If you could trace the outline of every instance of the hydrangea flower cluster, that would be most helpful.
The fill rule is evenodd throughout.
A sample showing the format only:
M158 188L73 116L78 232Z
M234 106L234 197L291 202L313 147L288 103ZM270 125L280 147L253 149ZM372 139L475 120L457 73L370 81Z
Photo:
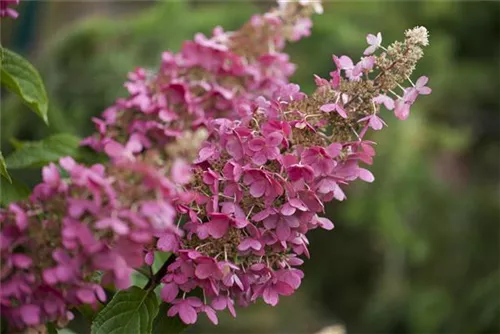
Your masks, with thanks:
M19 15L17 11L9 7L10 6L15 5L19 5L20 0L0 0L0 17L9 17L15 19L16 19Z
M363 165L372 164L375 143L364 138L368 129L380 130L385 124L380 115L382 105L401 119L408 118L410 107L418 96L431 93L426 77L420 77L414 85L409 78L427 43L427 29L419 27L406 31L405 40L383 47L381 34L368 35L365 56L355 64L348 56L333 56L334 69L327 80L315 75L316 91L309 96L287 80L295 68L282 51L285 41L294 41L310 34L310 15L323 11L318 1L281 2L279 7L262 16L255 16L238 31L228 33L217 27L210 38L199 34L185 44L179 54L164 53L160 70L154 74L140 68L131 73L125 85L131 95L118 101L95 120L98 132L82 142L110 156L109 164L84 167L65 157L59 163L70 177L64 180L54 164L43 169L44 182L35 189L30 201L13 204L1 214L2 264L1 284L13 287L1 292L1 308L16 327L22 328L60 319L70 319L66 308L83 303L93 305L104 296L101 286L112 283L124 288L131 270L153 262L157 250L173 254L147 285L162 283L161 298L171 305L167 316L179 316L185 324L195 323L199 313L205 313L214 324L218 322L216 311L227 309L235 316L235 305L246 306L261 298L269 305L277 305L280 296L291 295L300 285L303 277L301 256L309 257L307 232L315 228L333 229L333 222L321 216L326 202L346 199L344 188L357 178L370 183L375 178ZM62 300L57 310L44 304L48 292ZM97 270L105 273L99 280L91 274ZM43 245L45 253L37 252Z
M216 324L215 310L228 309L234 315L234 304L245 306L261 298L269 305L277 305L280 296L291 295L300 285L304 273L296 267L302 265L301 254L309 258L307 232L315 228L333 229L333 222L318 215L324 212L324 204L334 199L342 201L346 198L343 189L352 181L359 179L371 183L375 177L361 164L371 164L375 153L372 142L363 138L369 128L380 130L385 123L379 115L381 103L401 119L406 119L410 107L418 96L430 93L425 76L408 88L401 86L413 69L417 60L422 56L421 47L427 43L412 41L419 28L407 32L405 42L392 44L382 55L363 58L356 64L346 56L332 56L337 69L331 73L330 81L316 76L317 90L310 97L301 91L298 85L288 84L275 91L271 98L260 97L253 101L251 114L237 119L219 118L206 121L210 136L203 146L193 167L194 176L190 186L197 196L178 209L188 220L183 226L186 238L172 238L158 245L160 250L173 252L177 255L163 279L162 298L176 305L169 310L169 315L178 314L186 324L197 322L197 313L204 312ZM203 300L189 295L197 287L203 291ZM393 91L399 87L403 92L402 97Z
M7 317L10 325L21 328L51 321L62 324L73 317L66 306L87 304L96 309L98 301L105 302L106 296L102 287L112 283L118 288L128 288L132 269L143 265L144 245L152 242L156 235L167 231L180 237L183 233L174 223L176 213L170 199L180 195L176 185L169 181L161 168L154 168L143 161L118 162L106 167L98 164L88 167L79 164L69 157L60 159L61 172L54 163L43 168L43 183L36 186L28 202L11 204L8 209L1 212L1 284L0 299L2 315ZM70 176L66 179L62 179L62 171ZM172 168L172 173L177 169L181 166Z

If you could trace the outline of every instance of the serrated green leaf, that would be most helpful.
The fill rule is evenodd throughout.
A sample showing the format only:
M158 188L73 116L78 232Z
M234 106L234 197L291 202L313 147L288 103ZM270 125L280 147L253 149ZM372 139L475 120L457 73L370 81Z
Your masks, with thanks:
M62 157L67 156L76 156L79 151L79 145L80 139L70 134L56 134L40 141L30 142L24 142L20 148L6 157L6 163L8 167L14 169L18 168L37 167L43 166L50 162L56 161Z
M148 334L152 332L153 325L153 321L158 312L158 302L155 293L151 291L146 291L134 286L129 289L118 292L111 301L96 317L92 324L91 330L91 334L133 333Z
M5 206L11 202L20 200L25 199L29 196L30 190L27 186L22 183L14 178L12 178L12 183L9 183L4 177L0 177L0 205Z
M10 183L12 183L11 177L10 176L7 170L7 169L6 165L5 160L1 151L0 152L0 175L5 177L9 182Z
M158 316L154 319L153 328L153 334L175 334L182 333L188 326L182 322L178 316L172 317L167 316L168 309L170 308L170 305L166 303L161 303L159 309Z
M1 83L8 89L20 97L24 103L43 119L43 121L48 125L48 119L47 115L48 109L48 97L42 80L37 70L25 59L21 56L5 48L1 48L0 79Z

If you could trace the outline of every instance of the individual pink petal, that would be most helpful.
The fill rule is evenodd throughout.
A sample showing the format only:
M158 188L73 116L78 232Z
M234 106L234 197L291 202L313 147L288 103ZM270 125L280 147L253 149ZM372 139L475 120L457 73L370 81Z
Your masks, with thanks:
M297 198L292 198L294 199L290 199L289 202L291 206L298 209L302 211L306 211L308 209L304 202L301 200Z
M319 224L323 229L328 230L332 230L334 227L334 225L328 218L324 217L318 217L317 220Z
M32 259L28 256L27 255L18 253L19 254L13 254L11 257L13 265L19 268L24 269L31 267L32 263Z
M281 220L279 220L276 229L276 234L279 240L284 241L285 241L290 237L291 233L291 231L290 226L283 221Z
M212 146L208 146L201 149L198 154L198 158L196 162L201 162L205 161L214 155L215 151L214 147Z
M161 290L160 295L163 301L170 303L177 297L179 290L177 284L173 283L166 283Z
M192 296L187 298L186 299L187 303L192 306L196 308L202 307L203 306L203 302L197 297Z
M192 175L190 165L186 163L187 162L182 159L176 159L173 164L171 169L172 181L178 184L184 185L185 184L189 183L190 180Z
M183 303L179 304L179 315L182 321L186 324L193 324L196 322L197 318L197 313L195 309L193 307L186 303Z
M287 283L280 281L279 281L275 284L274 289L277 293L287 296L292 295L295 289L292 286Z
M341 69L351 69L355 66L354 65L351 59L347 56L340 56L342 57L338 58L338 64L340 65Z
M40 321L40 309L37 305L28 304L26 305L21 306L20 311L23 322L29 326L39 325Z
M269 134L266 139L267 144L271 146L278 146L283 140L283 135L278 132L272 132L274 133Z
M372 173L368 170L363 168L358 168L359 177L364 181L367 182L373 182L375 178L374 177Z
M147 265L151 266L154 262L154 252L152 251L150 251L146 253L145 258L144 260Z
M415 84L415 85L417 89L420 88L424 87L427 83L429 79L428 78L427 76L422 76L418 78Z
M372 129L376 130L380 130L382 129L384 124L385 124L378 116L374 115L370 118L369 125L370 125Z
M256 198L262 197L264 195L266 188L266 182L265 180L262 180L255 182L250 186L250 190L249 191L252 196Z
M384 125L386 125L384 121L376 115L369 115L359 120L358 122L368 121L368 125L373 129L376 130L380 130L382 129Z
M159 250L164 251L171 251L169 252L177 251L178 247L179 247L178 242L176 236L170 233L165 233L158 239L157 246Z
M333 143L326 147L325 149L329 156L333 158L337 157L340 153L342 150L342 144L338 143Z
M227 302L226 297L220 296L215 298L214 298L211 303L211 306L216 310L223 310L226 308L227 304Z
M291 203L286 203L281 207L280 211L282 215L287 216L293 215L296 212L296 208L291 205L289 204Z
M252 157L252 160L255 164L260 166L266 163L268 159L267 158L265 154L265 152L261 151L257 153Z
M366 40L369 45L373 45L377 43L377 38L376 36L372 34L368 34L366 38Z
M328 113L334 111L336 108L336 104L334 103L330 103L328 104L322 105L320 108L321 111L328 112Z
M219 324L218 323L218 319L216 313L211 307L207 306L205 306L204 309L204 311L211 322L215 325Z
M217 239L223 237L226 232L229 226L229 220L227 219L214 219L208 223L209 225L209 234L213 237Z
M208 263L201 263L196 266L195 273L196 277L200 279L206 279L212 276L218 269L216 264L211 262L206 262Z
M115 141L111 141L107 143L104 148L105 153L111 157L118 157L122 156L125 152L125 148L119 143Z
M232 299L228 298L227 305L227 307L233 317L236 317L236 312L234 306L234 301Z
M266 143L265 139L261 138L255 138L251 140L250 140L248 144L249 149L253 151L257 152L261 150L265 147Z
M95 286L94 284L94 291L98 298L101 302L105 302L106 300L106 294L104 290L101 286L96 284Z
M262 296L265 303L270 304L268 305L276 306L279 300L279 298L278 293L273 290L272 288L268 287L266 288L265 288L263 292L263 296Z
M432 93L432 89L428 87L423 87L418 90L419 94L424 95L428 95Z
M346 111L339 105L337 103L335 109L340 116L345 119L347 118L347 116Z
M363 70L370 71L372 70L374 65L375 65L375 57L371 56L367 57L363 57L360 62L359 62Z
M410 105L406 103L402 100L398 99L395 103L394 113L397 118L401 120L406 120L408 117L410 113Z
M372 45L368 47L364 50L363 54L366 55L370 55L374 53L376 51L377 47L373 45Z
M243 251L245 251L251 248L257 251L261 249L262 247L261 243L256 240L249 238L248 238L244 240L238 245L238 250Z
M377 104L384 104L385 107L389 110L395 109L394 108L394 100L386 95L381 94L371 100Z
M42 275L44 282L50 285L56 284L58 280L55 269L51 268L47 269L45 269L42 274Z
M42 173L43 181L48 184L52 186L54 186L58 185L60 181L60 177L59 172L57 168L54 163L50 163L47 167L46 165L42 170Z
M96 302L96 298L94 293L92 290L86 289L81 289L77 290L76 294L78 298L82 303L89 304L93 304Z

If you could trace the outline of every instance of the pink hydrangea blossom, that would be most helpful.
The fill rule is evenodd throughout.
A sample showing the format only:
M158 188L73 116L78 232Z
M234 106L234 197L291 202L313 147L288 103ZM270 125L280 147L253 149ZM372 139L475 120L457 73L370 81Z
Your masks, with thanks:
M0 0L0 17L10 17L14 19L16 19L19 15L17 11L11 8L8 7L14 5L19 5L20 1L21 0Z
M371 46L365 49L364 54L365 55L370 55L374 53L381 45L382 41L382 36L380 32L376 34L376 36L372 34L368 34L366 38L367 43Z
M373 114L360 119L358 122L362 122L367 121L369 126L374 130L378 130L377 131L382 129L384 125L387 126L387 125L380 117L375 114Z

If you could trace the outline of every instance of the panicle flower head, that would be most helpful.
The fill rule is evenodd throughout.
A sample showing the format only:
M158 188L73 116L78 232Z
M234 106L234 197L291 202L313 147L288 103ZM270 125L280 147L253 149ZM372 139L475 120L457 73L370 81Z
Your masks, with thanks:
M2 275L1 307L2 313L7 315L11 326L22 328L32 326L49 321L62 322L70 320L72 316L69 307L86 303L96 308L98 300L105 301L105 295L101 285L112 283L121 288L128 287L131 269L143 264L143 246L153 241L153 237L160 233L183 234L174 224L175 210L170 200L174 190L174 185L140 162L121 164L106 168L102 165L86 167L67 157L60 160L61 167L71 176L64 180L55 164L43 168L43 183L36 186L29 201L11 205L0 213L1 233L0 231ZM97 282L92 274L100 270L104 276Z

